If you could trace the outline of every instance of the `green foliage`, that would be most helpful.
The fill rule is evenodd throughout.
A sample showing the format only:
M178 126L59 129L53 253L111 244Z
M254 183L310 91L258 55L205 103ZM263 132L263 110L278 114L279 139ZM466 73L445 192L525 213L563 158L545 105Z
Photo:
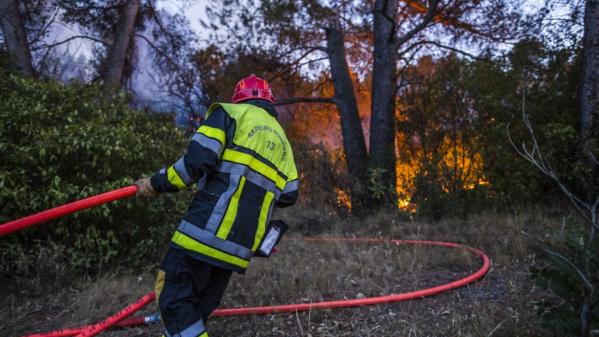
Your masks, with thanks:
M368 192L374 199L379 200L383 200L388 189L385 185L381 183L381 177L385 174L386 170L382 168L368 168Z
M484 106L492 107L489 111L494 119L487 127L483 139L483 157L487 160L486 173L494 183L491 187L496 197L506 204L516 201L533 202L552 200L538 196L551 196L558 195L553 183L540 174L535 168L518 156L506 138L507 127L517 146L529 141L530 137L522 122L522 110L525 109L535 129L542 152L562 175L570 175L571 163L576 162L576 127L578 119L576 94L578 90L578 65L570 50L549 50L536 40L520 41L506 59L510 67L508 71L501 71L501 76L493 82L484 84L488 91L495 94L488 98L480 94L479 98Z
M546 247L548 259L541 267L530 267L531 276L539 287L553 292L560 299L546 299L539 303L538 313L541 315L543 324L560 336L574 336L580 334L580 309L587 292L585 288L585 281L580 275L576 268L582 269L584 265L585 246L586 240L583 234L585 229L580 226L575 226L571 231L561 236L555 236L552 247ZM596 284L599 280L599 261L597 261L597 241L591 246L592 250L591 254L596 257L591 262L591 268L594 272L590 281ZM593 315L595 324L594 329L599 328L599 308L595 308Z
M478 106L480 100L475 97L482 89L472 84L478 81L472 78L477 63L461 59L452 54L445 58L435 61L430 58L422 58L417 67L409 70L406 76L411 84L402 94L401 101L405 106L398 120L398 129L405 141L399 142L400 159L416 167L411 202L416 205L419 214L437 219L445 215L466 215L472 209L480 209L486 207L489 193L488 184L488 177L485 171L487 158L480 154L485 151L483 140L487 133L487 123L494 118L485 107ZM504 141L493 146L507 146Z
M554 203L559 194L554 184L518 155L508 140L508 130L516 144L529 143L530 136L522 121L522 109L524 108L534 126L541 150L553 167L568 184L582 188L591 182L580 181L579 177L588 175L579 159L577 125L578 60L571 50L550 50L534 39L519 42L507 56L482 60L466 60L451 54L441 59L424 58L406 73L406 81L410 83L401 93L400 101L404 106L398 118L398 130L403 140L398 142L399 158L406 158L406 162L416 161L419 170L415 175L413 201L422 213L437 218L449 213L467 214L469 210L487 207L509 208L522 203ZM481 185L480 181L489 182Z
M292 145L294 150L294 157L300 174L301 186L300 197L298 203L303 207L309 208L324 209L329 208L332 212L338 202L338 197L337 190L347 188L347 184L344 173L345 171L344 161L340 159L342 155L338 152L330 152L321 144L313 144L304 139L297 139Z
M4 75L0 76L0 200L1 207L0 222L4 222L71 201L132 184L135 179L150 174L161 167L174 161L181 153L185 144L185 136L174 127L171 116L147 114L129 109L124 96L112 101L100 100L99 87L84 85L64 85L54 82L37 82ZM112 267L118 260L133 267L147 262L147 258L160 253L177 221L175 216L182 213L186 197L184 193L180 196L163 196L151 201L129 199L83 211L7 237L0 244L2 254L20 244L25 250L32 249L37 241L44 243L55 242L66 247L64 254L69 265L79 271L90 272ZM4 260L1 272L10 272L17 269L10 259Z
M437 174L438 170L426 166L417 173L414 182L414 187L415 191L411 201L415 204L418 215L426 217L437 221L448 215L465 217L473 211L479 210L488 206L487 190L485 186L478 186L472 189L467 189L461 188L450 190L443 190L444 179ZM462 182L458 181L457 183L462 187Z

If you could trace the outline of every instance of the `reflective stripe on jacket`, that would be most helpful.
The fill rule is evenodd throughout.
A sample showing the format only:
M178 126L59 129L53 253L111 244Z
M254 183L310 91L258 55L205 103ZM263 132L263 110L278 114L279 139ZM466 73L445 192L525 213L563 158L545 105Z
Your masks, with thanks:
M198 181L199 190L194 197L181 223L172 238L171 245L183 249L190 255L213 264L238 271L246 269L263 236L274 207L285 207L295 203L298 193L298 176L291 147L282 128L276 118L276 112L271 104L261 101L249 101L253 104L214 104L208 110L206 120L193 136L186 154L169 167L155 174L151 180L154 187L160 192L175 192Z

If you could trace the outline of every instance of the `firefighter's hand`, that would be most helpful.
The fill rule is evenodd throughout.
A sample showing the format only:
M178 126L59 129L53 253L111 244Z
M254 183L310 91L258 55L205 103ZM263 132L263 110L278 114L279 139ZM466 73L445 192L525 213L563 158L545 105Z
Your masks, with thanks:
M136 194L136 197L153 197L159 194L153 187L150 181L150 178L143 178L136 181L135 184L138 188L138 190Z

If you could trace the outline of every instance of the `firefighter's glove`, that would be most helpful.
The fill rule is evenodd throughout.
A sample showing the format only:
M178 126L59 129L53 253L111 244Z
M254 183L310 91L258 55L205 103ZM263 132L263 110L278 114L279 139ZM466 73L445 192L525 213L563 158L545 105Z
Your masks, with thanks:
M136 197L153 197L159 194L153 187L151 183L150 178L144 178L136 181L135 184L138 188L138 190L136 194Z

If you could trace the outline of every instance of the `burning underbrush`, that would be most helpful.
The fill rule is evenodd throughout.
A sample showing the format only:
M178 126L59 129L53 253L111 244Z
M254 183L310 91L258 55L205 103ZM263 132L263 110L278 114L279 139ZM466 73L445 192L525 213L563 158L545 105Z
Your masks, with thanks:
M560 222L530 211L514 215L483 214L467 221L454 219L433 223L404 219L393 213L382 213L364 220L341 218L314 210L296 209L278 215L296 227L280 246L280 252L269 259L255 259L246 275L234 275L222 307L314 302L325 300L358 298L410 291L441 284L466 276L480 267L480 260L465 250L444 248L379 244L327 242L307 242L300 237L306 236L399 238L404 239L429 239L461 242L484 249L494 262L491 271L484 279L465 288L421 300L360 308L258 316L219 318L209 322L208 328L212 336L484 336L530 336L542 334L535 311L535 304L546 295L534 287L528 276L528 267L535 262L534 248L517 232L524 227L529 231ZM153 266L134 275L126 269L90 278L69 274L61 275L64 281L54 280L52 285L39 282L37 290L27 287L30 281L24 280L2 288L0 314L0 336L13 336L88 323L99 320L129 303L152 288L155 270ZM110 332L107 336L155 336L160 334L160 326ZM143 312L148 313L157 310L153 304Z

